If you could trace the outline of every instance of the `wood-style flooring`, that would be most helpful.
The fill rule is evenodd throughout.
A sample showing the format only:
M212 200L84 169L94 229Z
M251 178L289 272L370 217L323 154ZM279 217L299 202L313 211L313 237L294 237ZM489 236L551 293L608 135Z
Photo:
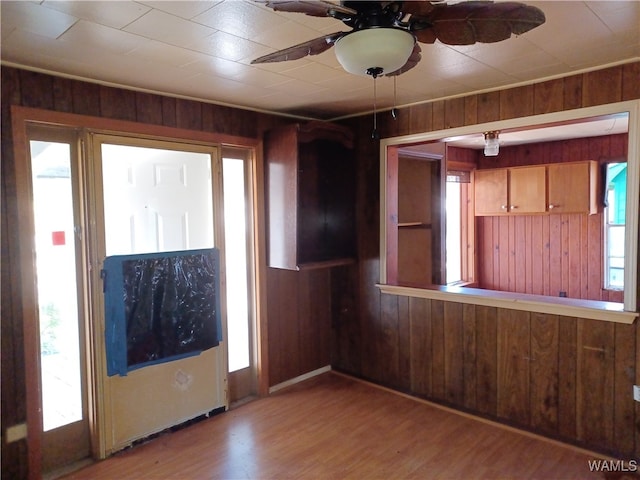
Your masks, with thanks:
M591 473L588 461L599 458L594 454L457 413L330 372L172 433L163 435L71 474L66 479L184 479L335 479L342 478L365 479L575 479L604 478L603 473Z

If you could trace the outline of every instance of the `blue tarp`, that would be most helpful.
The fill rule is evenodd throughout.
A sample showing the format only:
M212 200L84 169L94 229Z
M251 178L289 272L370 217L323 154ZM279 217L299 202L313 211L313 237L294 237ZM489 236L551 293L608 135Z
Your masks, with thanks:
M216 248L189 251L113 256L107 257L104 262L103 276L105 295L105 337L108 375L126 375L128 371L150 365L195 355L207 349L217 346L221 340L219 252Z

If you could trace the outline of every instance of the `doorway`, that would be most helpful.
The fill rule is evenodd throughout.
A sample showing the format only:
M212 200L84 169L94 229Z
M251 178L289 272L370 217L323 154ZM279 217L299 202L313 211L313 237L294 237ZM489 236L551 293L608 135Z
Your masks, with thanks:
M104 326L99 319L101 312L94 300L102 295L102 285L99 277L100 261L96 261L100 236L97 232L104 220L95 215L97 207L102 208L103 189L97 187L99 165L90 133L79 126L51 127L44 123L26 121L25 136L18 135L15 144L26 147L26 161L24 165L26 194L22 203L32 214L23 216L32 230L45 240L41 241L32 234L23 236L27 245L35 240L45 246L33 245L33 270L30 263L26 271L33 271L35 308L34 317L28 324L36 326L42 320L43 327L36 337L29 334L28 344L43 343L38 360L32 363L35 381L29 383L29 442L38 442L29 462L46 474L81 458L101 458L121 447L114 444L113 427L119 405L132 395L120 397L114 389L101 383L106 371L102 334ZM44 375L52 369L45 366L56 357L43 357L59 353L54 338L78 338L78 342L65 356L79 358L79 366L65 367L56 364L57 381L64 382L80 391L74 400L56 400L58 404L80 405L64 416L73 419L81 416L81 421L71 420L70 425L83 431L70 434L81 446L81 453L69 455L72 442L51 433L52 441L45 440L45 433L59 431L41 413L51 411L41 393L61 391L59 385L49 389L50 379ZM249 342L255 342L255 326L251 324L255 308L253 216L255 185L245 184L241 190L245 208L245 245L244 260L248 272L244 279L247 302L243 315L249 323L244 329ZM225 407L229 400L229 387L227 383L227 348L226 343L213 354L215 366L199 369L193 377L185 370L174 371L168 380L174 389L191 388L190 378L200 377L224 386L216 394L216 404ZM209 212L219 241L218 246L224 247L221 148L213 143L186 140L177 142L182 146L196 145L198 149L214 150L218 165L212 171L208 181L218 184L219 199L213 202L217 213ZM63 308L48 301L56 293L47 293L44 288L56 283L51 278L62 278L62 270L55 271L54 260L60 260L67 268L65 280L54 286L75 292L74 304ZM242 163L241 170L244 181L253 182L253 152L251 148L232 148L230 158ZM62 159L43 172L39 165L45 157L34 160L47 149L49 157L56 150L64 152ZM59 319L75 306L77 326L74 331ZM242 356L249 357L250 366L240 369L255 375L254 350L250 344ZM59 449L50 455L59 463L48 463L48 443ZM59 217L64 216L66 224L59 226L48 224ZM40 187L41 181L61 186L52 193L52 188ZM56 333L52 326L64 325L64 333ZM53 252L47 265L44 247ZM128 418L123 418L119 427L128 428ZM73 380L59 374L63 369L65 374L72 373ZM176 234L179 229L169 228L165 233ZM55 209L56 215L47 214L47 209ZM257 382L250 379L251 392ZM200 410L209 413L211 404ZM42 292L36 284L36 279L42 283ZM152 141L150 136L142 134L146 141ZM36 441L33 432L41 431ZM30 259L25 256L23 262L26 266ZM180 174L179 169L166 175ZM73 281L66 279L75 272ZM72 256L60 255L63 250ZM51 202L54 196L61 202ZM144 379L137 383L148 384Z

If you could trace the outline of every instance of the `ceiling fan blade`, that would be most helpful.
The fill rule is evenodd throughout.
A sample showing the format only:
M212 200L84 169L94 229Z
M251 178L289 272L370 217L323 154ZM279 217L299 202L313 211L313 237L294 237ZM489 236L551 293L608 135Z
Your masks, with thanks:
M413 68L418 64L421 59L421 48L418 43L415 43L414 48L406 63L399 69L395 71L385 75L386 76L396 76L401 74Z
M299 0L267 0L262 3L276 11L303 13L307 15L321 17L330 16L334 16L335 12L347 15L356 15L357 11L342 5L322 0L309 1Z
M544 13L536 7L526 5L516 2L504 2L496 3L485 1L470 1L452 5L440 4L435 5L432 11L424 16L412 15L411 22L418 41L425 43L432 43L437 39L446 44L453 45L470 45L477 42L486 43L498 42L507 39L513 34L522 34L544 23L545 19Z
M269 63L286 61L299 59L306 56L319 54L331 48L336 41L346 33L344 32L335 32L291 47L271 53L253 60L251 64Z

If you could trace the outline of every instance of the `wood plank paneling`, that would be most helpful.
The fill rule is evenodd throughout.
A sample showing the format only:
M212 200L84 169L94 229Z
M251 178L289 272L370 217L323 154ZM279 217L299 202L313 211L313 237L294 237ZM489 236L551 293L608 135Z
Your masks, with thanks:
M530 364L531 394L531 424L535 429L553 434L557 432L558 426L559 358L559 323L558 316L535 313L531 313L531 360Z
M464 338L463 305L459 303L445 302L444 307L444 351L445 357L444 362L445 400L449 403L460 405L464 405L464 392L465 386L464 369L465 361L464 356L465 352L464 343Z
M362 369L360 363L362 356L362 337L360 333L359 314L359 307L356 296L353 291L354 286L358 284L358 270L356 266L342 266L331 269L331 320L332 324L331 355L331 365L339 365L347 371L355 371L360 372Z
M53 77L53 94L54 104L53 108L57 111L64 112L73 112L73 93L72 80L59 77Z
M531 85L524 86L506 89L500 92L500 119L506 119L531 116L534 112L534 87Z
M530 420L530 364L531 360L530 341L530 313L521 311L499 309L497 321L497 373L498 389L497 416L524 425L528 425Z
M398 387L400 386L399 371L399 338L400 332L399 328L398 307L399 297L392 295L382 294L380 298L380 308L381 312L379 321L373 337L373 343L376 353L376 357L374 361L374 378L382 384Z
M162 99L160 96L143 92L136 92L135 97L136 105L137 121L144 123L162 125Z
M630 452L634 450L635 442L635 434L634 429L628 427L634 424L635 416L634 412L636 403L633 399L633 386L635 381L636 371L635 361L636 343L635 327L631 325L615 324L614 329L614 343L615 347L614 374L614 409L613 428L614 450L622 452Z
M101 86L99 90L100 92L100 108L101 116L122 120L136 121L136 112L135 108L136 102L136 94L132 91L109 87Z
M444 333L444 302L437 300L431 300L431 331L432 335L431 339L432 359L432 397L439 400L445 400L445 356Z
M498 360L497 355L498 347L497 324L497 309L493 307L480 306L476 306L476 352L477 364L476 368L477 380L476 392L477 406L477 410L481 413L496 416L497 412L498 380L497 378L498 368Z
M585 107L617 102L622 98L622 66L615 67L594 71L584 76L582 96L582 106ZM608 88L602 88L605 84Z
M616 294L603 290L604 261L602 247L603 213L601 208L595 215L577 214L530 216L518 216L509 223L502 217L476 217L476 236L479 248L478 267L479 285L484 288L557 296L564 291L570 298L616 301ZM570 162L577 159L596 158L602 162L612 159L627 158L628 134L617 135L548 143L501 149L501 156L491 161L478 157L479 168L518 166L534 163ZM510 254L505 255L505 245Z
M500 120L500 92L489 92L476 95L478 99L477 105L478 107L477 114L478 123L485 123Z
M464 381L463 386L463 403L464 407L471 410L475 410L477 405L477 386L478 380L477 369L478 365L477 354L477 337L476 314L476 305L464 304L462 313L463 317L463 377Z
M445 105L445 128L453 128L463 126L465 123L465 97L459 97L452 99L446 100Z
M556 79L538 83L534 85L534 114L541 114L561 111L563 106L563 100L564 84L563 79Z
M558 317L558 332L559 336L558 347L558 431L559 435L565 438L576 438L576 431L577 371L577 319L569 317Z
M431 300L427 299L411 297L409 301L410 327L410 353L411 391L419 395L427 397L431 397L432 387L432 357L431 308Z
M614 324L585 319L578 319L577 348L577 395L576 404L577 438L589 445L614 445L614 373L615 351Z
M579 75L570 76L563 79L564 88L563 91L563 103L564 107L563 110L569 110L583 107L582 100L583 75L579 74Z

